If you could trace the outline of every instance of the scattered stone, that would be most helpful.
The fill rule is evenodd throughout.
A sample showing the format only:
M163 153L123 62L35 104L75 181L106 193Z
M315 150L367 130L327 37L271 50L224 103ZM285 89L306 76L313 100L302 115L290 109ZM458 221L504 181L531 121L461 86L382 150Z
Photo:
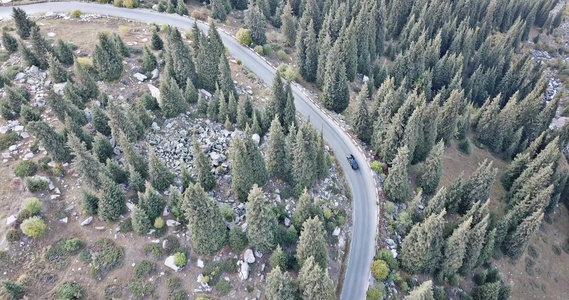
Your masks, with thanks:
M67 224L68 222L68 217L64 217L66 218L59 219L60 222L65 223Z
M5 134L11 129L8 126L0 126L0 134Z
M17 223L17 215L12 215L7 218L7 222L6 225L9 226L15 223L16 221Z
M24 130L24 126L20 125L16 126L15 126L13 130L17 132L20 132Z
M30 152L31 153L27 153L24 157L23 160L25 161L33 159L34 155L34 154Z
M340 232L341 231L339 227L336 227L333 232L333 236L339 236Z
M249 277L249 266L247 262L242 262L240 267L239 278L243 281L248 279Z
M202 259L200 258L198 258L197 262L197 266L200 268L204 268L204 263Z
M169 248L169 243L170 243L168 239L165 239L162 243L162 248L166 250L167 249Z
M93 218L93 216L91 216L89 217L81 223L82 226L86 226L90 224L92 222Z
M172 255L168 257L167 257L164 263L165 265L166 266L172 269L177 272L178 270L179 272L180 268L174 264L174 256Z
M291 225L291 218L290 220L287 216L284 221L285 222L285 226L288 227Z
M154 69L151 73L152 77L151 78L152 80L157 79L159 75L159 71L158 69Z
M157 99L158 103L162 102L161 101L160 92L159 88L158 88L151 84L148 84L148 87L152 96Z
M244 253L244 261L247 263L254 263L255 261L255 257L252 250L251 249L247 249Z
M170 220L170 219L166 221L166 225L169 227L174 227L180 225L181 223L174 220Z
M19 80L24 79L27 75L24 73L20 72L16 74L14 78L14 80L18 81Z
M103 226L94 227L98 230L102 230L101 231L105 229L105 227Z
M46 36L51 37L55 37L56 35L54 32L50 32L46 34L48 35Z
M257 250L254 251L256 257L258 258L262 258L263 256L263 254Z
M257 145L260 143L260 136L256 133L252 135L251 138Z
M67 83L68 82L64 82L64 83L53 84L53 91L58 94L63 94L63 91Z
M140 73L136 73L133 75L138 81L142 82L148 78L146 75Z
M22 139L26 139L30 137L29 133L28 133L24 131L20 132L19 134Z

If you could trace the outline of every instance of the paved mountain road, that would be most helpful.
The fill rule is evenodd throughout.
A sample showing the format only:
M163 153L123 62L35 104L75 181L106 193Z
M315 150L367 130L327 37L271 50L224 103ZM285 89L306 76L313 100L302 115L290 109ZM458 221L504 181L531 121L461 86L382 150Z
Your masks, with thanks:
M341 300L354 300L365 299L371 263L373 258L377 224L377 202L376 192L371 170L364 157L350 137L324 111L320 109L304 95L300 88L295 85L293 89L297 111L310 118L311 123L318 129L323 128L324 138L331 147L344 171L352 192L353 222L348 267L341 296ZM109 5L79 2L51 2L19 6L29 14L36 14L48 12L67 12L78 9L86 13L94 13L132 19L151 23L172 25L184 29L190 29L194 21L189 18L171 14L165 14L147 10L119 8ZM261 58L248 48L242 46L230 35L220 32L222 39L232 56L239 59L253 72L267 83L271 84L276 71ZM345 156L350 153L354 155L361 168L353 172ZM6 19L10 18L12 7L0 7L0 16ZM199 28L207 32L208 26L198 21Z

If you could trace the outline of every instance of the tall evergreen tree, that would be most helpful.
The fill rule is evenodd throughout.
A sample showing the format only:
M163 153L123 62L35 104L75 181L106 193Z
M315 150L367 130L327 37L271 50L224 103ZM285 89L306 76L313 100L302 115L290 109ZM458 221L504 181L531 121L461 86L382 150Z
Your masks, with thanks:
M326 269L327 263L327 258L326 243L324 239L324 229L322 224L317 215L316 217L308 219L302 225L302 230L296 254L297 260L301 267L309 257L313 257L315 263L319 265L322 269Z
M172 71L177 84L180 88L184 89L188 78L192 80L193 83L197 83L196 68L191 54L188 45L184 42L178 29L171 29L168 35L168 43L167 50L171 59ZM217 64L219 63L217 58L212 61ZM210 55L215 54L210 51ZM217 77L217 69L215 75Z
M441 187L435 195L429 200L428 204L425 208L423 213L425 217L427 217L433 214L438 214L444 210L448 200L447 190L445 187Z
M211 171L211 164L205 153L201 150L200 145L195 137L193 139L193 148L194 162L194 166L197 171L197 182L202 186L204 190L209 191L215 188L217 183L215 177Z
M180 1L177 1L176 13L182 16L187 15L189 15L188 7L187 6L183 0L178 0Z
M429 280L424 282L419 286L410 291L409 295L408 295L403 299L408 300L435 300L432 288L432 281Z
M54 130L51 126L43 121L33 121L28 123L26 127L28 131L37 137L51 156L55 162L61 163L71 161L71 156L65 144L64 138Z
M286 300L295 299L298 291L298 288L294 280L288 272L283 272L280 267L275 267L267 276L266 292L268 300Z
M285 136L283 132L282 127L279 121L278 116L275 117L271 124L270 131L270 135L267 144L268 144L266 160L266 166L268 174L277 178L284 179L288 178L290 175L289 165L285 163L286 159L286 149Z
M144 235L147 234L152 227L152 224L147 212L146 213L145 209L139 206L135 205L132 210L132 227L135 232L140 235Z
M316 182L317 177L314 158L316 153L315 152L312 134L312 129L309 124L304 123L296 134L296 137L294 147L292 151L293 157L292 175L297 189L299 189L312 186Z
M73 134L69 134L67 138L67 144L73 155L73 168L81 177L87 186L88 186L94 190L98 190L100 187L99 174L101 170L101 165L97 158L87 150L86 144Z
M352 124L353 129L359 139L366 143L369 143L371 138L371 121L370 117L368 113L367 103L368 93L367 89L362 89L358 95L357 100L357 107L353 117Z
M102 172L101 172L99 176L100 186L101 186L99 199L100 199L98 213L100 217L107 221L114 222L118 220L120 216L124 211L125 203L125 197L123 193L121 188L108 176Z
M157 65L157 61L155 56L154 55L146 45L145 45L143 49L143 71L146 72L150 72L155 69Z
M537 230L543 219L544 214L542 210L537 210L523 221L507 239L506 242L505 247L507 251L507 255L512 259L517 260L525 251L528 246L531 239L533 235Z
M113 38L115 46L117 51L122 57L127 58L125 57L130 57L130 51L122 39L117 33L113 33Z
M218 205L212 200L199 184L193 184L185 191L182 206L182 208L188 221L188 228L193 248L196 253L201 254L212 254L216 253L224 247L228 242L227 230L225 225Z
M18 49L18 43L16 39L7 31L3 31L2 34L2 44L6 50L10 53L13 53L17 51Z
M113 148L108 138L100 133L96 133L98 134L95 136L92 149L93 153L101 163L105 162L108 158L110 158L113 153Z
M468 274L477 264L480 255L483 249L488 225L489 215L486 215L479 223L475 224L468 234L463 262L460 270L461 274Z
M153 50L162 50L164 44L162 40L158 34L156 29L154 27L151 40L151 46Z
M175 176L170 171L164 164L156 155L153 149L151 147L150 152L149 167L149 171L152 181L152 186L158 190L158 191L162 191L168 188L174 183Z
M250 6L249 5L249 9L245 11L245 26L249 29L251 36L253 42L258 45L264 45L266 42L266 36L265 32L266 28L266 23L265 18L263 14L258 5L254 4Z
M248 196L248 201L246 205L246 216L248 224L247 230L248 230L247 236L251 245L261 252L269 252L275 249L277 237L277 220L275 215L272 211L271 205L263 194L261 188L254 184Z
M449 145L455 132L459 111L463 101L463 91L453 90L449 98L444 103L439 113L438 134L437 140L444 139L445 145Z
M124 134L120 133L119 132L117 141L120 146L120 148L124 155L125 160L127 164L135 169L137 173L139 173L142 178L146 178L148 175L148 161L141 155L135 152L132 144L128 140ZM116 138L118 136L113 136Z
M336 299L332 282L329 277L326 269L322 269L320 265L314 260L314 257L308 257L304 263L299 273L298 278L300 290L303 299L328 300Z
M272 88L272 92L270 96L269 100L265 107L265 110L263 116L265 118L264 123L265 128L269 128L272 122L278 114L280 123L282 124L284 119L285 109L287 100L287 96L286 92L284 88L283 82L279 74L277 73L273 80Z
M447 276L452 276L459 270L462 265L466 249L470 228L472 221L472 217L461 223L453 232L451 236L446 239L444 247L444 251L441 269L441 272Z
M212 16L213 18L221 21L225 21L227 17L228 12L229 12L225 4L227 0L210 0L210 3L212 11Z
M314 205L312 199L305 188L304 191L300 197L295 210L292 220L293 225L297 228L301 229L306 220L316 215L313 213L315 212Z
M74 55L73 51L67 43L60 39L58 39L55 43L53 48L55 56L56 56L61 63L65 65L69 65L73 64L74 60Z
M125 135L129 142L133 142L137 140L138 135L134 124L130 123L123 109L116 102L112 101L107 105L107 112L109 119L109 127L111 128L111 132L114 138L118 139L122 133Z
M323 129L321 129L319 134L316 138L316 159L315 157L316 163L316 174L318 179L323 179L327 177L329 173L329 169L328 165L325 151L325 147L323 133Z
M420 273L432 273L438 265L441 258L441 248L444 242L443 238L444 218L446 211L443 210L439 215L434 214L430 216L424 221L413 226L410 232L403 241L401 253L402 267L408 272L413 274Z
M492 161L485 160L470 177L463 187L463 198L460 207L460 212L465 212L471 207L473 203L479 201L482 203L486 202L489 198L490 192L494 182L497 171L498 170L492 167Z
M339 113L345 110L349 103L349 93L346 76L345 67L341 58L341 41L336 41L328 57L328 61L326 63L326 70L324 80L322 102L326 108Z
M174 78L163 77L160 83L160 87L161 97L160 106L163 112L165 117L169 118L174 117L178 115L184 111L186 107L185 103L184 98L180 89Z
M158 193L156 191L151 184L147 181L145 184L145 193L139 192L138 195L138 206L145 210L148 215L150 221L154 222L155 219L161 216L163 211L166 204L164 198Z
M218 68L219 70L219 76L218 78L219 86L224 95L225 99L227 100L230 98L231 94L238 95L238 94L231 76L231 71L228 60L224 53L220 58L220 63Z
M64 68L56 57L50 54L48 54L47 61L48 59L49 68L49 72L51 76L54 83L60 83L65 82L69 79L69 75L66 69Z
M93 215L97 214L99 200L97 196L85 190L81 190L82 198L82 207L85 213L90 214L88 215Z
M98 73L103 80L108 82L118 80L121 76L124 68L121 55L116 48L113 40L108 32L102 31L104 32L99 33L99 43L93 52L93 63Z
M15 22L17 32L20 37L21 38L25 40L29 37L32 29L37 26L34 22L29 19L25 11L20 8L16 8L14 6L12 10L12 15L11 15Z
M287 96L286 104L285 106L282 125L285 131L285 133L288 133L288 129L289 129L291 125L297 126L296 113L296 108L294 102L294 95L293 95L291 86L290 82L288 82L285 88Z
M409 163L408 154L409 152L406 145L398 150L398 154L393 161L389 174L384 182L384 189L386 197L392 201L399 202L407 202L411 198L409 190L408 177L408 167Z
M228 103L228 107L227 107L229 119L232 124L236 122L237 121L238 109L238 103L236 98L236 94L230 94Z
M444 155L444 144L441 140L435 147L431 149L423 167L421 176L419 180L425 194L431 194L435 192L439 183L440 179L442 175L442 167Z
M82 66L75 60L73 74L74 72L74 81L73 86L76 92L81 98L84 103L92 99L96 99L99 95L99 90L96 82L86 68Z
M292 9L290 1L288 1L284 8L283 14L281 16L281 20L282 24L281 27L281 31L283 35L284 40L284 44L289 47L295 45L296 35L296 18L292 14Z

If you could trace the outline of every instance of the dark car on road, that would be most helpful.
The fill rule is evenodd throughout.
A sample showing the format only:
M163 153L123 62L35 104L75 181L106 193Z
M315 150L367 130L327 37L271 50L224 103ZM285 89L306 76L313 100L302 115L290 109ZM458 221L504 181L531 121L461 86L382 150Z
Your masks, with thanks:
M349 154L348 156L347 154L347 158L353 170L358 170L359 168L358 164L356 160L352 154Z

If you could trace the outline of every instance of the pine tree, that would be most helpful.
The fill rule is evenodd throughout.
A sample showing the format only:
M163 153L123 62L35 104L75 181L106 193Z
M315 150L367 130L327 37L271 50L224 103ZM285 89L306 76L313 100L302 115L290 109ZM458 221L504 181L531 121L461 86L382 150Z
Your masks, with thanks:
M197 182L201 185L204 190L209 191L215 188L217 183L215 177L211 171L211 164L205 153L201 150L200 145L195 137L193 139L193 148L194 162L194 166L197 172Z
M118 220L120 215L124 212L125 202L125 197L119 185L115 183L112 179L102 172L101 172L99 176L99 180L101 184L100 195L99 207L98 212L99 216L105 220L105 221L114 222Z
M139 173L142 178L146 178L148 175L148 161L142 156L134 151L132 144L128 140L124 134L120 133L119 132L117 141L120 146L121 151L123 152L126 163L130 166L133 167L136 172ZM116 138L118 136L113 136Z
M73 169L80 175L83 180L88 186L94 190L98 190L100 187L99 174L102 170L100 163L96 157L87 150L86 144L77 137L72 133L68 135L67 140L67 144L73 155Z
M98 73L103 80L108 82L118 80L121 76L124 68L121 55L117 50L114 41L108 32L102 31L104 32L99 33L99 43L93 52L93 63Z
M480 117L478 122L478 126L476 126L477 135L477 139L482 143L490 147L491 150L496 152L501 150L502 142L499 138L501 136L497 131L501 129L498 126L498 116L500 108L499 104L501 96L499 93L492 101L487 100L487 101L481 110Z
M85 213L89 215L96 215L98 211L98 206L99 200L96 196L85 190L81 190L82 196L82 208Z
M424 109L424 97L419 100L420 102L413 111L408 120L405 126L405 130L402 142L408 147L409 153L409 162L414 161L413 157L417 143L421 140L420 134L422 133L421 122L422 124L422 112Z
M332 282L329 277L326 269L322 269L320 265L314 261L314 257L308 257L304 263L299 273L298 278L300 292L303 299L328 300L336 299Z
M79 94L78 91L73 84L69 81L68 81L64 88L64 97L66 101L72 103L78 108L82 110L85 108L85 103L82 98Z
M285 136L278 118L276 115L271 124L270 131L270 135L267 144L268 144L266 160L266 166L268 174L271 176L282 179L288 178L290 170L288 164L282 162L286 162L286 149Z
M328 165L325 151L325 147L323 133L323 129L321 129L319 134L316 139L316 159L315 157L316 163L316 174L318 179L323 179L327 177L329 173L329 169Z
M61 163L71 161L71 156L65 144L64 138L59 134L48 124L42 121L33 121L28 123L26 127L28 131L37 137L41 142L45 148L49 153L55 162Z
M21 118L21 122L26 126L28 122L41 120L41 113L39 109L37 108L32 108L29 106L24 104L22 105L21 106L21 110L20 114Z
M452 276L459 270L462 265L469 235L470 227L472 222L472 218L470 218L460 224L453 232L451 236L446 239L444 247L444 253L442 262L441 271L445 276Z
M160 105L165 117L170 118L174 117L178 115L184 111L186 107L185 103L184 98L180 89L174 78L169 78L163 77L160 83L161 100Z
M41 35L39 27L34 26L31 31L31 37L32 51L37 60L39 64L38 67L42 69L47 69L49 65L48 64L48 54L52 53L53 49Z
M427 217L433 214L438 214L444 210L447 203L446 203L448 199L447 193L447 189L445 187L441 187L438 191L429 201L427 206L424 210L423 214Z
M326 63L326 73L325 71L322 101L325 107L336 112L340 113L346 109L349 103L349 92L346 75L345 68L341 58L341 42L337 40L328 56L328 59Z
M442 167L444 155L444 144L441 140L434 148L432 148L425 162L419 182L421 182L421 186L425 194L433 194L436 190L438 186L440 179L442 175Z
M151 40L151 46L153 50L162 50L164 44L162 40L159 36L156 29L154 27Z
M151 221L145 209L139 206L135 205L132 210L132 226L134 231L140 235L144 235L147 234L152 227Z
M298 291L298 289L294 280L288 272L282 272L280 267L276 267L267 275L266 294L267 300L286 300L295 299Z
M494 182L498 169L492 168L492 161L485 160L470 177L463 187L462 201L460 205L460 211L465 212L471 207L474 202L478 202L485 203L489 198L490 192Z
M271 205L263 194L261 188L254 184L248 196L248 201L246 205L246 218L248 223L247 234L250 244L258 250L265 253L273 250L276 245L277 235L277 220L275 215L272 211Z
M219 72L218 83L219 81L219 86L224 95L225 99L230 99L231 94L238 95L238 94L231 76L231 71L227 57L223 53L220 57Z
M445 210L437 215L433 214L424 221L415 225L403 241L401 251L402 267L408 272L413 274L420 273L430 273L438 267L441 256L441 248L444 242L443 237L444 220Z
M185 163L182 160L181 165L181 180L183 189L185 189L189 188L190 184L195 184L195 180L189 171Z
M107 137L103 135L99 132L94 139L93 145L92 148L93 153L101 163L105 162L107 158L110 158L113 152L113 148Z
M7 102L9 106L15 113L19 114L21 110L21 106L29 101L22 95L18 89L10 87L6 87L7 101L9 102Z
M399 202L407 202L411 197L409 190L408 177L408 167L409 163L408 156L408 150L406 145L398 150L398 154L393 161L389 174L384 182L384 189L386 197L392 201Z
M271 124L277 115L281 124L283 124L286 104L287 100L287 94L284 88L284 85L280 75L277 73L273 80L270 97L268 103L266 104L263 116L264 118L264 127L269 128Z
M185 87L187 79L191 79L194 84L197 83L197 78L195 65L191 54L188 45L183 41L180 32L176 29L172 29L168 35L168 44L167 51L171 59L173 75L178 86L183 89ZM217 59L213 60L217 64L219 63ZM215 54L210 51L210 55ZM215 75L217 77L217 69ZM222 49L223 45L221 45Z
M245 26L249 29L251 36L253 42L258 45L264 45L266 42L266 33L265 35L266 25L265 18L258 5L251 5L248 10L245 11Z
M215 87L219 73L219 59L224 52L223 43L222 45L221 39L217 33L214 23L210 23L210 34L209 38L205 37L200 38L200 45L197 52L196 63L196 68L199 80L199 87L207 90L211 92L215 92Z
M220 92L219 102L218 112L217 114L217 118L219 122L222 122L228 118L227 103L223 94L223 93Z
M11 53L13 53L17 51L18 49L18 43L16 39L7 31L3 31L2 34L2 44L7 51Z
M463 101L463 91L453 90L449 98L444 103L441 109L439 114L438 133L437 140L444 139L445 145L449 146L455 131L460 107Z
M293 153L293 158L292 175L298 189L312 186L315 182L317 178L316 168L314 158L316 153L312 135L312 128L306 123L301 126L301 127L296 134L296 138L294 147L292 151Z
M69 79L69 75L66 69L62 67L61 63L57 59L56 57L50 54L48 54L47 61L48 59L49 68L49 72L51 76L54 83L60 83L65 82Z
M435 300L432 288L432 281L429 280L424 282L419 286L410 291L409 295L404 298L406 300Z
M146 211L147 215L148 213L149 220L153 222L155 219L162 215L162 213L166 204L164 198L158 193L156 191L148 181L145 184L145 193L138 192L138 206Z
M24 298L25 293L24 289L21 284L7 280L5 280L1 282L4 288L4 289L8 294L10 298L15 300Z
M55 54L55 55L60 62L65 65L69 65L73 64L74 60L74 55L73 51L67 43L60 39L58 39L55 44L53 49Z
M157 65L157 61L155 56L154 55L146 45L145 45L143 49L143 63L142 68L144 72L150 72L155 69Z
M282 249L280 245L277 245L276 249L274 250L269 259L270 266L274 269L279 268L285 270L287 269L288 260L288 256L287 255Z
M92 99L96 99L99 95L99 90L96 82L89 73L87 69L79 64L77 61L74 61L74 80L73 87L75 91L81 98L84 103Z
M267 182L267 174L264 160L258 146L253 142L246 129L246 138L237 137L233 141L230 153L230 159L232 163L232 188L238 199L243 202L247 199L248 192L254 184L262 186Z
M140 192L144 192L145 190L145 183L144 179L140 174L135 168L129 165L129 178L128 180L130 188L137 193Z
M113 34L113 40L117 51L122 57L127 58L125 57L130 57L130 51L122 39L118 34L114 33Z
M501 180L502 184L506 190L510 189L514 182L521 174L526 168L531 159L531 153L525 152L526 153L521 153L516 156L513 162L509 164L507 169L502 176Z
M125 135L129 142L133 142L137 140L138 135L135 124L130 123L123 109L115 102L111 101L107 107L107 112L109 119L109 127L111 128L111 132L114 138L118 139L122 133Z
M494 252L495 239L497 230L495 227L494 229L493 229L487 233L484 239L484 245L481 251L477 261L476 266L482 265L483 264L487 262L491 259Z
M364 142L369 144L371 137L371 120L368 114L367 103L366 104L368 95L367 89L362 89L358 95L357 102L357 107L353 118L352 125L354 131L358 138Z
M152 179L152 186L159 191L165 190L174 183L175 176L170 171L164 164L156 155L153 149L151 147L150 151L149 168L149 172Z
M176 12L177 14L182 16L187 15L189 15L188 7L186 6L185 1L181 0L178 0L177 3Z
M344 61L346 68L346 74L347 80L351 82L355 80L355 74L356 76L358 58L357 53L357 35L355 32L355 25L352 21L342 37L343 42L342 49L343 54L345 58Z
M113 161L109 158L107 158L106 163L106 167L105 165L104 169L111 178L118 184L124 184L127 182L128 178L128 173L122 169L118 163L114 161Z
M507 251L507 255L514 260L518 260L525 251L528 246L531 239L533 235L537 230L543 219L544 214L542 210L537 210L530 216L525 219L507 239L506 242L505 247Z
M479 223L475 224L473 228L471 229L467 239L464 257L460 271L461 274L467 274L474 269L478 261L484 246L485 238L488 225L489 215L486 215Z
M228 12L229 12L225 4L227 0L210 0L212 12L212 16L213 18L221 21L225 21L227 17Z
M219 89L217 83L216 85L215 94L214 94L212 99L209 100L208 105L207 116L213 121L218 121L218 117L219 105L220 105L219 101L221 93Z
M330 34L326 32L327 33L321 33L318 45L318 57L316 62L317 66L315 66L316 70L316 83L317 87L322 88L323 86L326 69L326 65L327 59L333 45L332 38ZM311 21L310 26L314 25Z
M244 129L245 129L247 123L249 123L249 117L247 111L247 106L248 98L243 99L241 97L239 100L237 111L237 118L236 123L237 121L237 126L243 130Z
M21 38L25 40L29 37L32 29L37 26L34 22L29 19L25 11L19 8L13 8L12 11L12 15L11 15L15 22L17 32L20 37Z
M288 129L289 129L291 125L293 125L297 126L296 113L296 108L294 102L294 95L293 95L291 86L290 82L288 82L285 88L286 94L287 94L287 98L284 111L284 115L282 117L283 122L282 125L285 131L285 133L288 133Z
M309 257L313 257L315 263L319 265L322 269L326 269L327 263L327 258L326 243L324 239L324 229L322 224L317 215L316 217L308 219L302 225L302 230L296 254L297 261L301 267Z
M315 216L314 211L314 205L311 198L306 189L305 188L303 192L299 199L292 220L293 225L297 228L302 229L305 221L314 216Z
M289 47L295 45L296 35L296 18L292 14L292 8L289 0L284 8L283 15L282 13L281 20L282 24L281 27L281 31L283 35L284 40L284 44Z

